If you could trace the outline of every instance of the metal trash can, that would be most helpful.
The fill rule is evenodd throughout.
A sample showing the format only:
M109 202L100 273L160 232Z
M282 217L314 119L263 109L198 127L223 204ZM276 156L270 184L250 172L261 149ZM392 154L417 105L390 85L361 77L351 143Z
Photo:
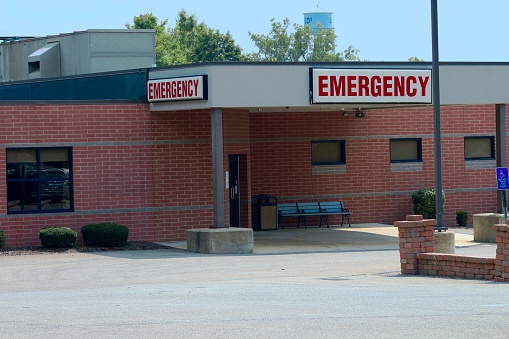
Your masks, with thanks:
M274 230L278 229L277 202L277 198L266 194L260 194L252 197L252 227L254 231L269 230Z

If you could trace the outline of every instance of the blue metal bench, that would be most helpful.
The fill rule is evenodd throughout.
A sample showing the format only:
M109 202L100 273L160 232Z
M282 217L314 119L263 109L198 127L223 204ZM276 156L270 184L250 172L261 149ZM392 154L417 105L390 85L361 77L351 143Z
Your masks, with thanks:
M351 213L344 205L342 201L337 202L306 202L284 203L278 204L277 208L278 212L278 219L282 229L284 229L284 219L288 217L297 217L297 228L300 226L301 220L304 224L305 228L307 228L306 216L317 216L320 218L319 227L321 227L324 221L328 228L329 226L328 220L330 215L341 215L342 218L341 223L341 227L346 219L350 228L351 227L350 218Z
M298 228L302 219L305 223L305 215L302 215L299 210L297 206L297 203L278 203L277 208L278 217L279 223L281 226L283 230L284 228L284 218L291 217L297 217L298 219L297 228Z
M319 206L322 211L326 216L327 227L329 227L328 220L328 216L332 214L341 215L342 220L341 221L341 226L343 226L343 224L345 220L345 218L348 222L349 227L351 227L350 218L351 212L349 209L345 208L344 204L341 200L336 202L318 202Z

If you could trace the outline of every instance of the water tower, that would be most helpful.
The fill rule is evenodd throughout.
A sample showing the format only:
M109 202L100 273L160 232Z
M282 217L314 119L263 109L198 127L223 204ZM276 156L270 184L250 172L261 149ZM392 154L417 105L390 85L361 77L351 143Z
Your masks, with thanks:
M309 13L304 13L304 25L308 25L311 29L313 34L316 34L320 29L327 28L334 29L334 25L333 14L332 12L311 12Z

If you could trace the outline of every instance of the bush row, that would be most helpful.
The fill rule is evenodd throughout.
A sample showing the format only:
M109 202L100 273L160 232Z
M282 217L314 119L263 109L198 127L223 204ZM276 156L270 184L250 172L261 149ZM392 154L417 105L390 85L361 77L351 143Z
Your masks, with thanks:
M412 197L414 212L414 214L419 214L428 219L436 219L436 192L434 188L423 188L413 192ZM468 212L464 211L456 211L456 222L458 226L467 226L468 218ZM445 192L442 191L442 211L445 203Z
M127 245L129 229L123 225L112 223L99 223L82 226L81 230L84 246L123 247ZM75 246L77 235L77 233L68 227L46 227L39 230L38 232L42 247L49 248L70 248ZM0 229L0 248L2 248L5 242L5 233Z

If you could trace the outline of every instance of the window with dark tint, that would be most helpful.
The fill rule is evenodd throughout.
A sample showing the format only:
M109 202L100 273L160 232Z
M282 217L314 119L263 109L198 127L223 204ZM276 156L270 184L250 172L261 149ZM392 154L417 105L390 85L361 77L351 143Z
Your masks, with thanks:
M345 164L345 142L342 140L337 140L333 141L311 141L311 149L312 165L324 165Z
M489 136L487 137L464 137L464 152L465 160L491 160L495 158L494 153L494 137Z
M390 162L422 162L422 143L420 138L412 138L410 139L390 139Z
M7 173L7 213L26 213L71 211L73 207L72 194L71 148L38 148L36 149L7 149L7 164L6 169Z

